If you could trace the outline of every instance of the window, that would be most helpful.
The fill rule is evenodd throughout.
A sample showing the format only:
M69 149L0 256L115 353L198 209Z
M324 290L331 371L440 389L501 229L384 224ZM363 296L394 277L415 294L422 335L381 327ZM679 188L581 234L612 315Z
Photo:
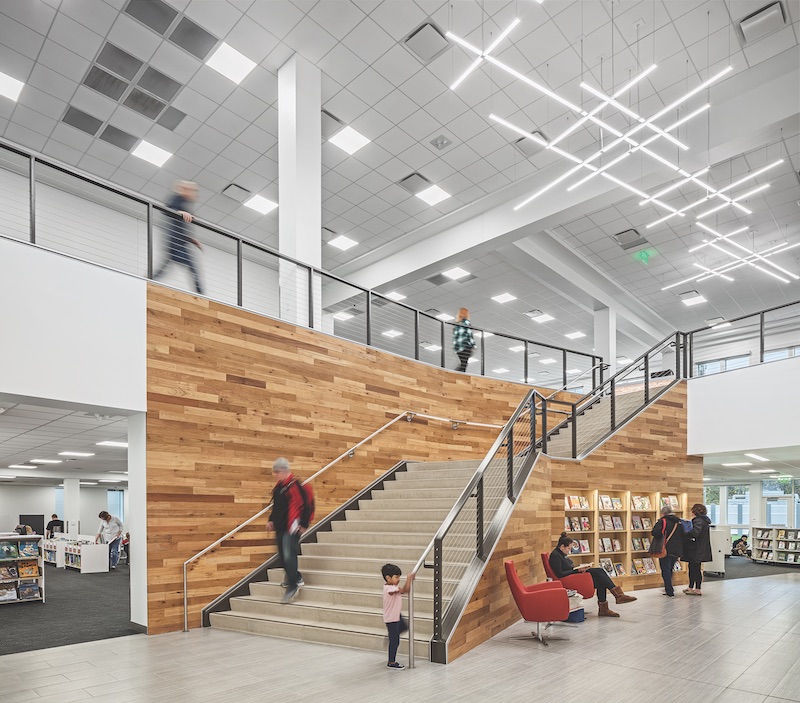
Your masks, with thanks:
M113 489L108 490L107 505L107 509L110 514L119 518L121 522L125 523L124 506L124 491Z
M714 525L720 523L720 486L709 486L704 486L704 502L708 510L708 515Z
M792 350L789 348L783 348L785 349L780 349L765 351L764 356L764 361L767 362L789 358Z
M747 355L742 355L720 359L701 362L695 364L695 375L700 376L709 375L731 370L742 368L749 366L749 354Z
M736 527L748 527L750 522L749 509L749 485L726 486L727 493L727 524Z
M781 496L791 494L793 481L791 478L771 478L762 480L762 493L765 497L774 496Z

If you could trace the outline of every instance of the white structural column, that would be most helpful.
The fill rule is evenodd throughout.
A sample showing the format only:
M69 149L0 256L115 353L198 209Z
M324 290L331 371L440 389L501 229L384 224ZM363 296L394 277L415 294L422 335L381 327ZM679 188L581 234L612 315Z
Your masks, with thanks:
M279 147L279 252L315 267L321 266L321 73L318 68L295 53L278 71ZM309 275L307 269L287 262L280 261L280 318L299 324L309 325ZM320 280L315 280L314 327L321 327Z
M80 478L64 478L64 512L65 532L71 537L77 539L79 531L80 511ZM80 526L84 534L94 534L95 525L87 526Z
M128 417L128 487L129 509L126 520L128 530L131 536L130 557L130 604L131 622L145 629L148 624L147 593L147 500L146 457L146 413L136 413Z
M608 364L609 366L603 377L607 378L616 373L616 312L609 308L604 308L594 311L594 353L603 358L604 363Z

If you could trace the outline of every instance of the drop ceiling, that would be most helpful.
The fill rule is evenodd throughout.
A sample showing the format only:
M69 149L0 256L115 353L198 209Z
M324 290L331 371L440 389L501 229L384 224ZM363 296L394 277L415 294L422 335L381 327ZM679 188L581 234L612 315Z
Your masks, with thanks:
M797 65L800 11L796 2L785 2L788 24L764 39L743 46L735 23L766 4L750 0L664 1L460 0L454 3L440 0L269 0L168 0L153 17L143 0L32 0L0 4L0 69L27 84L17 104L0 99L0 134L9 140L156 199L163 199L175 179L195 179L201 187L197 216L276 248L279 209L264 217L221 193L231 182L277 202L277 70L295 51L321 68L323 108L373 141L351 156L326 141L323 145L323 226L359 243L345 253L324 244L323 267L346 276L358 273L361 262L406 245L502 202L510 208L524 194L523 181L560 168L558 156L544 149L527 158L514 144L518 137L488 120L490 111L545 135L560 134L570 117L563 107L490 66L483 66L453 92L449 87L473 58L454 45L424 63L402 41L425 21L484 47L517 16L522 22L497 49L497 58L572 100L595 104L578 87L581 80L609 91L654 61L659 67L630 93L630 105L647 116L730 62L734 68L729 86L787 56ZM733 284L716 280L701 284L709 304L687 309L666 285L689 275L694 260L711 265L714 255L686 253L701 237L696 225L670 222L645 233L653 251L646 262L619 248L612 235L630 228L642 228L656 213L620 188L557 214L548 231L628 295L646 304L666 329L699 327L712 317L731 317L800 298L800 286L768 280L754 271L743 271ZM441 253L442 268L459 265L476 275L472 281L430 286L430 267L396 281L386 274L380 288L387 291L400 282L408 304L450 312L464 304L472 309L477 324L590 353L594 304L541 279L512 241L530 233L515 232L492 247L466 247L456 242ZM778 240L797 241L800 216L800 129L796 112L781 125L754 131L747 146L708 162L715 184L779 155L786 163L769 177L771 188L750 202L748 243L763 248ZM238 86L203 64L202 58L223 40L258 64ZM445 189L452 197L431 208L396 184L414 171ZM141 137L175 154L161 169L130 155L126 148ZM599 137L596 127L580 128L566 141L571 152L592 149ZM555 316L555 324L532 326L523 309L538 308ZM633 357L646 346L641 339L621 337L619 352ZM738 115L717 115L710 109L716 127L730 130ZM743 222L728 211L714 218L720 229ZM800 274L794 252L785 253L780 265ZM489 299L506 291L519 299L501 306ZM588 337L568 343L563 334L579 329ZM667 174L647 180L653 190L670 181ZM442 135L451 143L440 150L432 142ZM686 188L673 201L682 203L692 192ZM702 154L709 145L704 141L691 147Z
M722 453L708 454L703 456L704 476L710 480L706 483L739 481L746 482L768 479L773 476L791 476L795 478L800 478L800 446L766 449L755 449L751 452ZM727 467L722 464L749 463L750 466ZM751 473L752 470L765 470L773 468L774 473ZM762 461L746 456L746 453L754 454L768 460Z

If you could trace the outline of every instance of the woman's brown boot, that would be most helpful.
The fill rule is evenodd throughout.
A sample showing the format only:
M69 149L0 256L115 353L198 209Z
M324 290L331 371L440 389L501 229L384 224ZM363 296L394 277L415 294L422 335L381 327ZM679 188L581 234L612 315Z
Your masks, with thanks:
M620 617L618 613L611 611L608 605L607 601L603 602L598 602L599 607L598 616L601 617Z
M621 604L636 601L637 599L636 597L625 595L620 586L618 586L610 589L615 598L617 604Z

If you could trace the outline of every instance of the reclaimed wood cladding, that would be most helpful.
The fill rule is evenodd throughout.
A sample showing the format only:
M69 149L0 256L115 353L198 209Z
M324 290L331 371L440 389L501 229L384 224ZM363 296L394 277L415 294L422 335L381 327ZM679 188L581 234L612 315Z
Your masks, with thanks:
M674 387L587 458L579 462L540 457L525 487L512 516L449 643L448 658L452 661L521 619L507 585L503 561L513 558L523 583L534 583L546 580L539 554L552 550L563 528L565 489L613 491L684 493L688 493L688 505L702 501L703 458L687 455L687 392L686 381ZM662 586L660 574L614 578L626 590ZM687 583L686 572L675 572L674 584ZM621 617L625 617L637 607L635 603L620 608ZM587 603L587 613L595 614L597 605L594 600Z
M272 461L279 456L288 456L298 477L307 477L405 410L478 422L504 424L527 390L518 384L445 371L343 340L152 284L148 286L147 350L148 360L147 465L148 583L148 631L154 634L183 628L182 563L266 506L270 498ZM318 520L399 461L481 460L499 431L416 419L411 422L401 421L315 481ZM190 626L198 626L200 609L275 553L271 535L264 530L266 519L259 519L231 540L196 562L189 571Z

